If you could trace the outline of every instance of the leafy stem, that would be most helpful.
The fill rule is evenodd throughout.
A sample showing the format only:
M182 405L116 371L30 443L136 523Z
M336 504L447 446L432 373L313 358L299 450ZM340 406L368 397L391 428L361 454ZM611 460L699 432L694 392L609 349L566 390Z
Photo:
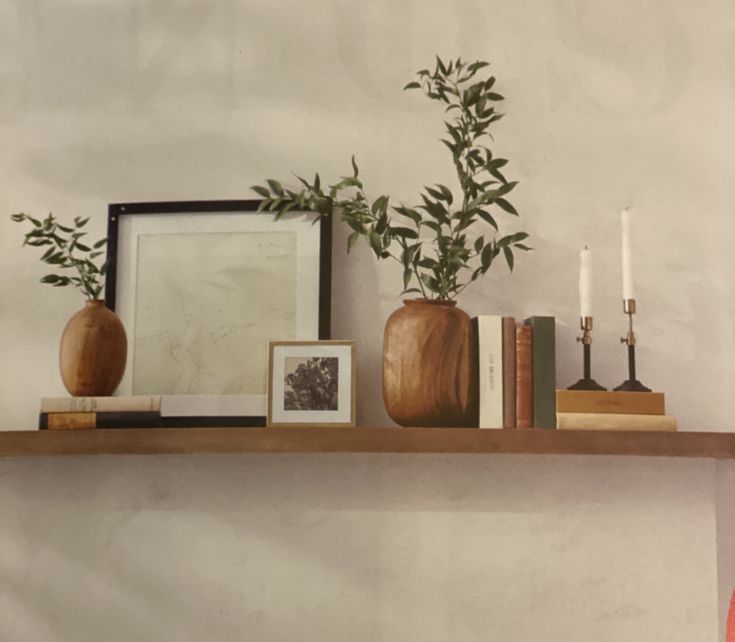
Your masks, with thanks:
M74 270L77 275L50 273L41 278L41 282L58 287L73 285L81 290L88 299L98 299L102 290L102 279L106 272L107 263L98 264L94 261L105 253L106 238L101 239L90 246L82 239L88 234L82 230L88 222L88 218L75 217L72 227L63 225L51 214L42 220L24 213L10 215L12 220L19 223L30 223L31 229L25 235L23 244L35 247L48 247L40 258L43 262L57 267L62 270Z
M467 63L459 59L446 63L437 57L434 70L424 69L404 89L420 89L429 99L439 102L452 117L444 123L447 136L440 141L450 150L461 193L461 206L456 207L453 190L441 183L425 186L419 195L422 202L411 206L390 204L390 196L383 195L371 202L366 196L356 161L352 158L352 174L323 189L318 173L312 182L300 177L301 189L291 191L273 178L251 188L263 198L259 210L275 211L277 219L292 211L312 211L324 217L337 213L352 230L348 238L348 252L360 237L364 238L378 259L390 258L399 261L403 268L403 293L416 292L427 298L451 300L482 275L486 274L496 258L502 253L510 270L514 268L514 250L531 250L524 242L529 235L523 232L501 235L496 220L497 210L515 216L519 214L506 197L518 184L507 180L502 171L508 161L494 156L490 148L484 144L484 137L491 138L488 129L504 116L495 107L505 98L494 91L495 76L477 79L478 72L489 64L482 61Z

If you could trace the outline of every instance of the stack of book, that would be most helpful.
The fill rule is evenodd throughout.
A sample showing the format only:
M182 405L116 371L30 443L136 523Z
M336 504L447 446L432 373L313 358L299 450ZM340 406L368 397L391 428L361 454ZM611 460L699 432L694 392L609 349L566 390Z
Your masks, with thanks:
M632 431L677 431L677 423L674 417L666 414L664 394L659 392L588 391L576 390L556 390L557 414L557 427L561 430L609 430Z
M479 373L479 428L556 428L555 374L555 318L547 316L534 316L519 324L511 317L485 315L476 317L474 321L477 338Z
M161 396L110 396L106 397L76 397L42 398L39 417L39 429L60 430L114 428L149 428L161 426Z

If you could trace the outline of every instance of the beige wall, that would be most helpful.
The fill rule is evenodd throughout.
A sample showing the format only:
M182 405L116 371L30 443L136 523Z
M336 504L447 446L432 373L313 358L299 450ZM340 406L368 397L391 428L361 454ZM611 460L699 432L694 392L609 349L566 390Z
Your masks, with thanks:
M733 8L728 1L616 3L576 0L509 2L322 2L103 0L0 0L0 210L91 216L95 232L103 232L107 202L247 197L249 185L266 177L319 170L330 179L346 171L355 152L370 191L409 201L426 182L450 179L450 163L440 143L441 115L432 104L399 90L435 53L493 60L508 115L496 130L497 152L510 158L509 174L521 181L514 201L537 250L519 261L512 279L501 266L460 301L470 313L551 314L559 318L559 386L578 377L576 254L585 243L594 248L596 268L595 375L608 386L625 378L620 304L619 209L635 208L641 379L667 394L669 408L687 429L729 430L734 410L730 371L735 360L732 225ZM557 640L715 640L717 596L713 467L708 463L515 458L275 458L116 459L0 463L4 506L15 512L0 524L0 638L34 640L125 639L242 639L242 630L265 631L257 639L287 639L295 626L306 639L337 639L350 629L358 639L487 639L531 640L537 631L553 630ZM57 337L80 299L36 283L45 270L31 251L19 247L21 230L0 217L0 425L7 430L34 426L38 397L63 393L56 368ZM380 398L380 343L384 320L398 304L398 273L360 248L348 261L343 254L344 230L338 230L335 254L334 335L358 340L361 424L385 424ZM88 603L98 611L88 629L82 613ZM314 493L295 500L301 478ZM334 557L324 542L339 533ZM109 604L123 604L109 619L103 616ZM199 599L206 599L206 613L191 611Z

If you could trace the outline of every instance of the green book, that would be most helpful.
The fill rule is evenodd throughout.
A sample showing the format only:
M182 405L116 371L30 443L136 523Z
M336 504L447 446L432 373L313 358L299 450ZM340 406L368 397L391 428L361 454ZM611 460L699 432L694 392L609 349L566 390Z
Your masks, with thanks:
M539 428L552 429L556 428L556 399L555 395L556 383L555 338L555 318L547 316L532 316L524 322L533 327L532 349L532 376L533 398L533 428Z

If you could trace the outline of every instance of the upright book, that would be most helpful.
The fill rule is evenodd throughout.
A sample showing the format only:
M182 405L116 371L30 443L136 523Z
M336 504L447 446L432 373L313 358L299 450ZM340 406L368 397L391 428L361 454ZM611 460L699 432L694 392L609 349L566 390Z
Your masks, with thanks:
M502 428L504 424L503 399L503 320L501 316L489 315L483 315L473 318L477 339L478 353L479 421L479 428Z
M533 328L532 360L533 416L533 428L556 429L556 399L555 395L556 385L555 336L555 318L548 316L533 316L526 320L526 324Z
M533 365L532 359L533 327L526 325L520 325L516 329L516 427L520 429L527 429L533 427L533 379L532 375Z
M503 424L504 428L516 428L516 326L514 317L502 317L503 329Z

